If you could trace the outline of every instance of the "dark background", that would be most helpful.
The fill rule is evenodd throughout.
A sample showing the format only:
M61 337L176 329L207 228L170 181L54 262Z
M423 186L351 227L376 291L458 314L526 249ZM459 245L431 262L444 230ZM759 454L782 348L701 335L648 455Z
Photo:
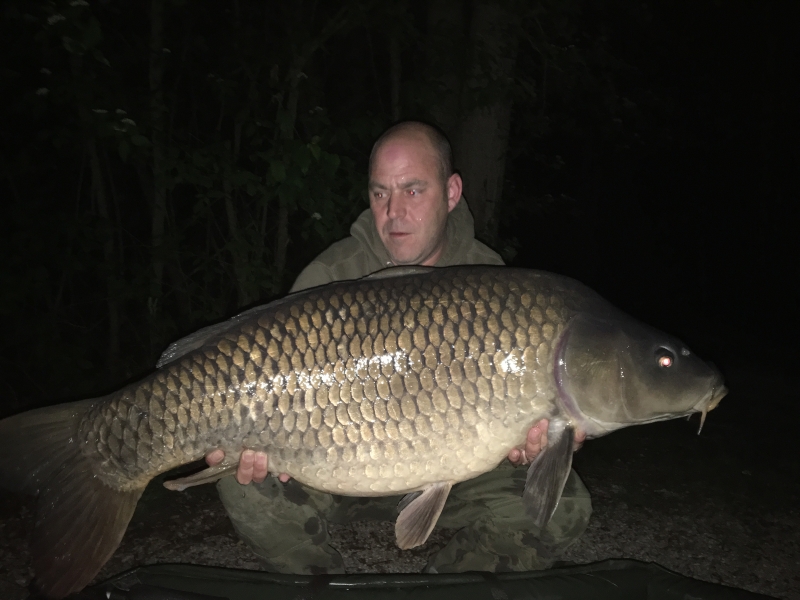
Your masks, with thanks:
M2 7L2 65L0 272L0 413L105 392L149 371L166 345L179 336L285 293L299 270L326 246L345 235L354 217L367 205L365 190L367 153L380 131L399 118L421 118L437 123L452 137L479 234L513 265L544 269L576 277L631 314L679 336L735 382L740 373L770 379L790 377L800 356L796 339L798 188L798 2L629 2L624 0L512 2L454 0L379 2L188 2L173 0L122 3L7 0ZM495 163L480 153L494 147L506 160L485 175L476 166ZM481 176L502 182L500 193L483 198ZM774 408L765 396L757 410ZM471 127L484 114L483 129Z

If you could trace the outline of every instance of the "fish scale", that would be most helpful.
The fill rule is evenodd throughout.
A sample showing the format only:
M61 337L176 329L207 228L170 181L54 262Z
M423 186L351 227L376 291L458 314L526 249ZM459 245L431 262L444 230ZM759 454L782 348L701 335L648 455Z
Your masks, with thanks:
M61 598L84 587L116 550L147 482L160 473L201 458L213 449L224 449L227 463L164 484L174 490L214 480L235 466L244 447L267 451L272 472L286 473L305 485L338 494L364 496L422 492L404 500L395 525L397 544L404 549L424 544L437 520L452 485L491 470L515 447L523 447L531 424L548 417L547 445L530 465L522 501L535 526L544 527L554 512L570 469L575 429L595 438L625 426L709 412L727 392L720 375L674 338L632 320L576 281L544 272L497 267L467 266L438 269L402 268L356 281L336 283L295 294L199 331L171 345L151 375L105 397L37 409L0 421L0 484L39 496L31 548L37 588L45 597Z
M435 481L460 481L492 468L507 454L510 439L520 439L533 421L552 413L555 389L551 381L537 372L551 373L552 338L569 316L560 297L540 293L541 282L518 277L511 271L504 277L457 276L366 280L358 284L336 285L301 295L262 314L136 384L123 388L108 402L93 409L80 426L86 454L100 456L102 475L112 485L134 486L162 471L203 456L208 448L219 446L235 456L245 447L266 450L273 470L287 473L304 484L339 494L375 495L415 491Z

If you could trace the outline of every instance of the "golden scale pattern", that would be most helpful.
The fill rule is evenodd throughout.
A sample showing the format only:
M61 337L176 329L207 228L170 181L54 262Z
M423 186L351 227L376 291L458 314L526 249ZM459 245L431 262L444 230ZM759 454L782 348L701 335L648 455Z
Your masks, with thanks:
M126 387L88 416L81 431L87 452L97 452L108 467L105 476L119 469L130 482L202 457L208 449L219 446L236 453L244 447L263 448L269 453L271 471L288 473L300 481L331 492L371 495L399 492L440 480L460 481L492 468L506 455L510 440L522 440L530 424L553 410L552 345L571 312L544 278L509 269L487 275L465 269L407 277L381 278L336 284L291 297L227 333L220 339L173 362L141 382ZM125 488L125 479L109 482Z

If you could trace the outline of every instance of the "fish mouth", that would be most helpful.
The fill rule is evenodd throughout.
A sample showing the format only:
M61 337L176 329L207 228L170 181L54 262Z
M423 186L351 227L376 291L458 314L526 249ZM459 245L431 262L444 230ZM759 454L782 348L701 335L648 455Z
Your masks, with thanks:
M561 401L561 406L569 422L574 426L586 432L589 439L605 435L616 430L629 425L642 425L684 417L688 418L697 412L701 413L701 419L697 434L701 433L707 414L716 407L727 394L729 389L720 381L712 386L700 401L691 408L683 412L658 414L648 418L642 419L629 423L620 423L606 422L583 414L575 400L559 387L559 393Z

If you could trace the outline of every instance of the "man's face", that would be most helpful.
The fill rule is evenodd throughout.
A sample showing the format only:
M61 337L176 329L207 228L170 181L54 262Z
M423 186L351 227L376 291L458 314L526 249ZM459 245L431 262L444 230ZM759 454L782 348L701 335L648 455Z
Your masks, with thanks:
M462 184L460 176L454 173L444 183L441 179L438 158L430 142L424 134L405 133L384 142L375 155L369 183L370 205L379 235L395 265L434 265L445 248L447 216L457 204L461 196Z

